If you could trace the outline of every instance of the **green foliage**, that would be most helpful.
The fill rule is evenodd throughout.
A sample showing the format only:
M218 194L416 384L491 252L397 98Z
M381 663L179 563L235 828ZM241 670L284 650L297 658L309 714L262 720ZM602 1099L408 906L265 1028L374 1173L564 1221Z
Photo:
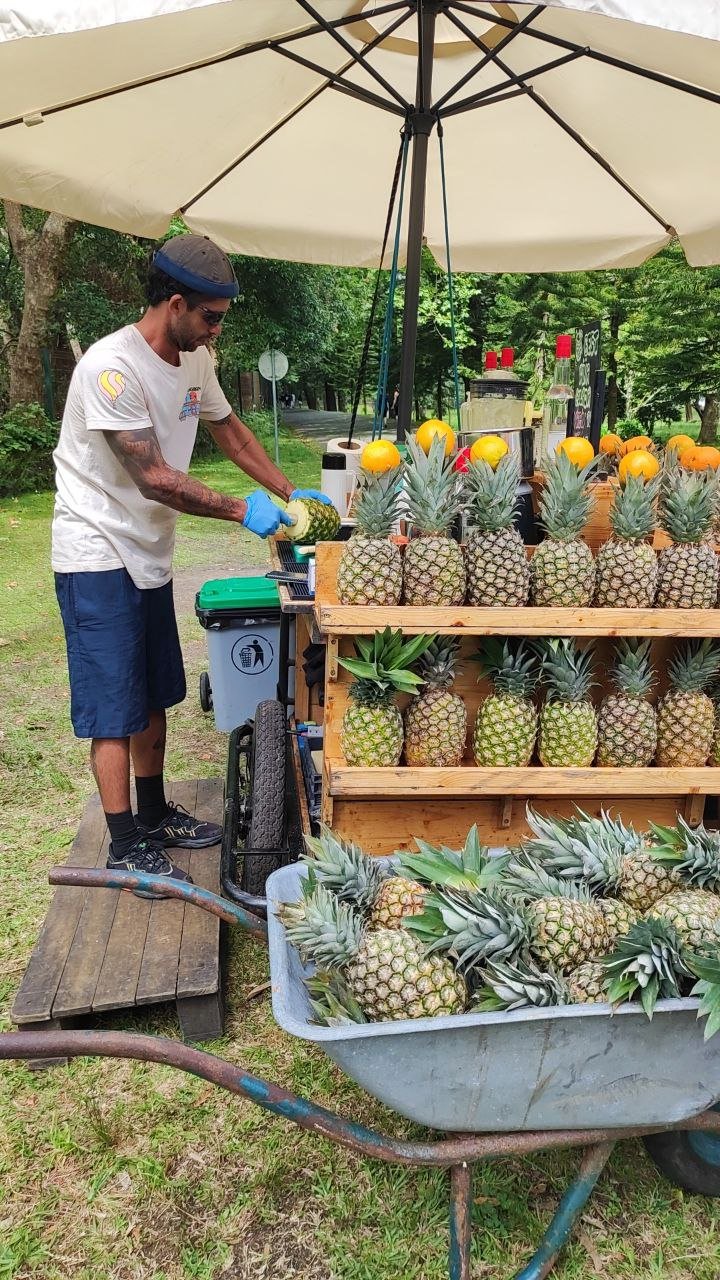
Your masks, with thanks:
M54 472L52 453L58 438L58 425L50 420L41 406L35 403L16 405L3 416L0 425L0 497L46 489L51 486Z
M645 430L641 421L636 418L621 418L616 421L613 431L625 441L639 435L645 434Z

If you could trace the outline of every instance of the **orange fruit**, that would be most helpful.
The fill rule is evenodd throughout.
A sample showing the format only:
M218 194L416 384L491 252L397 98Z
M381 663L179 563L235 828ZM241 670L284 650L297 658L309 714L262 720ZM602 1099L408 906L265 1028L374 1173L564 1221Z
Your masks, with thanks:
M684 449L680 455L680 461L682 466L688 469L702 471L710 469L714 470L720 467L720 450L712 446L702 446L693 444L690 448Z
M622 485L630 475L637 476L647 480L652 479L659 471L660 465L655 455L646 450L637 449L630 452L621 459L618 470L619 478Z
M653 443L649 436L637 436L629 439L623 443L621 451L622 457L636 450L650 451L653 447Z
M400 464L402 460L401 455L397 447L392 441L381 438L366 444L361 453L360 460L360 465L362 469L374 474L381 474L393 469Z
M482 459L495 469L503 456L508 453L508 445L499 435L489 434L480 437L472 445L470 451L470 458L473 462Z
M447 422L436 419L432 419L424 421L416 431L415 439L420 448L428 455L433 440L437 435L445 438L445 456L449 456L454 452L456 441L455 433Z
M576 467L583 468L594 458L595 452L590 441L583 437L567 437L558 443L556 453L564 452Z
M601 436L599 444L599 452L602 454L607 454L619 456L622 450L623 442L620 436L612 432L608 432Z
M666 445L666 449L675 451L679 454L686 449L695 447L695 442L689 435L678 433L669 438Z

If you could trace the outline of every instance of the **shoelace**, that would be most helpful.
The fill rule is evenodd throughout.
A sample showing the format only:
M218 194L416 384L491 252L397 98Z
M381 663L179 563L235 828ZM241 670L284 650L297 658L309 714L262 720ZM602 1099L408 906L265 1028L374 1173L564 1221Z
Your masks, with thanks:
M162 849L145 840L141 840L135 847L133 854L133 860L136 864L142 861L142 869L151 874L165 872L170 864Z

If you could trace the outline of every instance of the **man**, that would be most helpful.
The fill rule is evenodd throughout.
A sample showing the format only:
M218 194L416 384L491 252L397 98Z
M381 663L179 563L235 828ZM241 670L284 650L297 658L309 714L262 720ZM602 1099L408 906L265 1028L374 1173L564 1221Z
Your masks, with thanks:
M52 535L52 560L67 646L73 728L77 737L92 739L90 760L110 832L108 867L190 880L163 852L168 847L202 848L219 842L222 829L166 802L163 778L167 708L183 700L186 687L172 596L172 556L178 512L233 521L265 539L290 519L261 489L242 499L214 491L187 474L201 416L218 446L240 469L282 500L308 494L327 502L321 492L297 490L270 459L244 423L233 412L218 383L208 347L219 331L238 286L230 260L207 236L181 235L166 242L154 255L148 281L148 308L140 320L95 343L79 361L70 384L55 460L57 489ZM134 817L130 802L130 760L135 772L138 812Z

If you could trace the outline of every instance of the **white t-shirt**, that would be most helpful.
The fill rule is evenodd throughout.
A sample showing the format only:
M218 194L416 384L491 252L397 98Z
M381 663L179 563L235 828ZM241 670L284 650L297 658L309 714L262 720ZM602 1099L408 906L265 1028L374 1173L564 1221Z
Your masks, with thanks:
M203 346L192 352L180 352L180 366L171 365L155 352L133 324L105 337L88 349L74 371L67 398L58 445L54 454L57 490L52 530L52 568L57 572L93 572L125 567L139 589L160 587L171 579L177 511L143 496L102 433L115 430L131 431L154 427L164 459L173 467L187 474L200 416L211 422L225 418L232 410L218 383L209 351Z

